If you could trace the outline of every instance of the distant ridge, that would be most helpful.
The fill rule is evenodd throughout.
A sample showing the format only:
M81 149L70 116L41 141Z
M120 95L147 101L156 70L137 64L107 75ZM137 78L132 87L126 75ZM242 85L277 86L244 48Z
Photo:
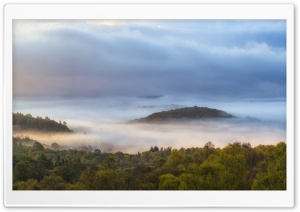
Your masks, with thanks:
M152 99L160 98L163 96L161 95L149 95L145 96L139 96L139 98L143 98Z
M206 119L227 118L233 118L234 116L224 111L216 109L214 109L206 107L199 107L196 106L192 107L188 107L171 110L167 111L157 112L150 115L149 116L131 121L132 122L138 122L142 123L153 122L167 121L178 120L193 120Z

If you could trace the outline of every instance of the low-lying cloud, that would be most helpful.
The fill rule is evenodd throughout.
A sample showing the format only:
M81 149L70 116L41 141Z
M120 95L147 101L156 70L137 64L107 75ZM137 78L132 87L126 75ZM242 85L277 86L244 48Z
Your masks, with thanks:
M209 140L218 147L223 147L230 143L237 141L244 142L250 142L252 146L256 146L260 144L276 144L277 142L286 140L285 129L270 122L263 122L255 120L251 120L236 118L230 120L216 121L191 121L170 123L158 124L140 124L116 123L74 122L73 125L80 124L77 129L76 133L70 134L21 132L14 135L23 136L28 136L44 144L50 145L55 142L66 148L79 148L83 146L90 146L94 149L100 149L105 152L115 152L120 151L128 153L134 153L149 150L151 146L167 147L171 146L174 148L203 147Z

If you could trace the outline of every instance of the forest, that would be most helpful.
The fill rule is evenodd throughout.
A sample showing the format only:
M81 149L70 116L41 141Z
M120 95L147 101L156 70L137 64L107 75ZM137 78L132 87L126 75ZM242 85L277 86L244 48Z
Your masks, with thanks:
M73 132L73 131L69 129L66 122L65 121L61 122L62 121L57 122L53 120L46 116L45 118L39 117L34 117L30 114L25 115L21 113L17 112L18 113L13 113L13 129L16 130L30 130L34 131L53 132L68 132L66 133Z
M84 148L78 150L72 149L62 149L59 144L53 142L49 148L28 137L13 137L13 190L20 190L286 190L286 142L280 142L275 145L260 145L252 148L250 143L233 142L222 148L216 148L212 142L207 142L204 146L200 147L174 149L170 147L149 146L149 150L135 154L128 154L120 152L112 153L103 152L99 149L91 150ZM25 145L29 142L33 145Z

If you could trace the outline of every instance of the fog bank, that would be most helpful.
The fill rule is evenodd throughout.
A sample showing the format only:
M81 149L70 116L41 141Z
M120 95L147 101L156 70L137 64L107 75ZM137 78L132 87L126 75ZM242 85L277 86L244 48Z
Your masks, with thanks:
M15 101L15 106L14 110L23 113L31 113L33 116L50 117L56 120L63 120L67 121L69 127L76 132L73 134L53 134L29 133L28 136L41 142L49 145L54 142L69 148L77 148L90 145L94 149L98 148L105 152L113 152L120 151L128 153L135 153L147 150L152 146L166 147L171 146L174 148L202 147L206 142L211 141L218 147L223 147L230 143L237 141L244 142L250 142L252 146L263 144L275 144L286 139L285 102L277 99L269 100L248 100L240 101L226 100L210 101L201 99L197 101L196 98L185 99L162 96L157 98L125 97L120 98L82 99L37 101L27 100ZM127 121L146 116L154 112L182 107L195 106L193 105L210 107L220 109L237 116L237 118L220 120L192 121L188 121L172 123L153 124L137 123L128 125ZM27 133L20 133L18 135L25 136Z

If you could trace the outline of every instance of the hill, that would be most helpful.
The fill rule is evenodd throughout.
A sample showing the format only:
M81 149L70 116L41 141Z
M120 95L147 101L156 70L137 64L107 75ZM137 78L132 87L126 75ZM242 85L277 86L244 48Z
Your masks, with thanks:
M39 117L39 116L35 118L31 114L27 114L25 115L21 113L13 113L13 129L16 130L30 130L34 131L53 132L73 132L73 131L69 129L66 122L61 123L61 121L57 122L54 120L52 120L46 116L45 118Z
M146 117L134 120L131 122L154 122L178 120L193 120L206 119L227 118L233 118L234 116L223 111L222 110L214 109L206 107L199 107L195 106L193 107L188 107L165 111L154 113Z

